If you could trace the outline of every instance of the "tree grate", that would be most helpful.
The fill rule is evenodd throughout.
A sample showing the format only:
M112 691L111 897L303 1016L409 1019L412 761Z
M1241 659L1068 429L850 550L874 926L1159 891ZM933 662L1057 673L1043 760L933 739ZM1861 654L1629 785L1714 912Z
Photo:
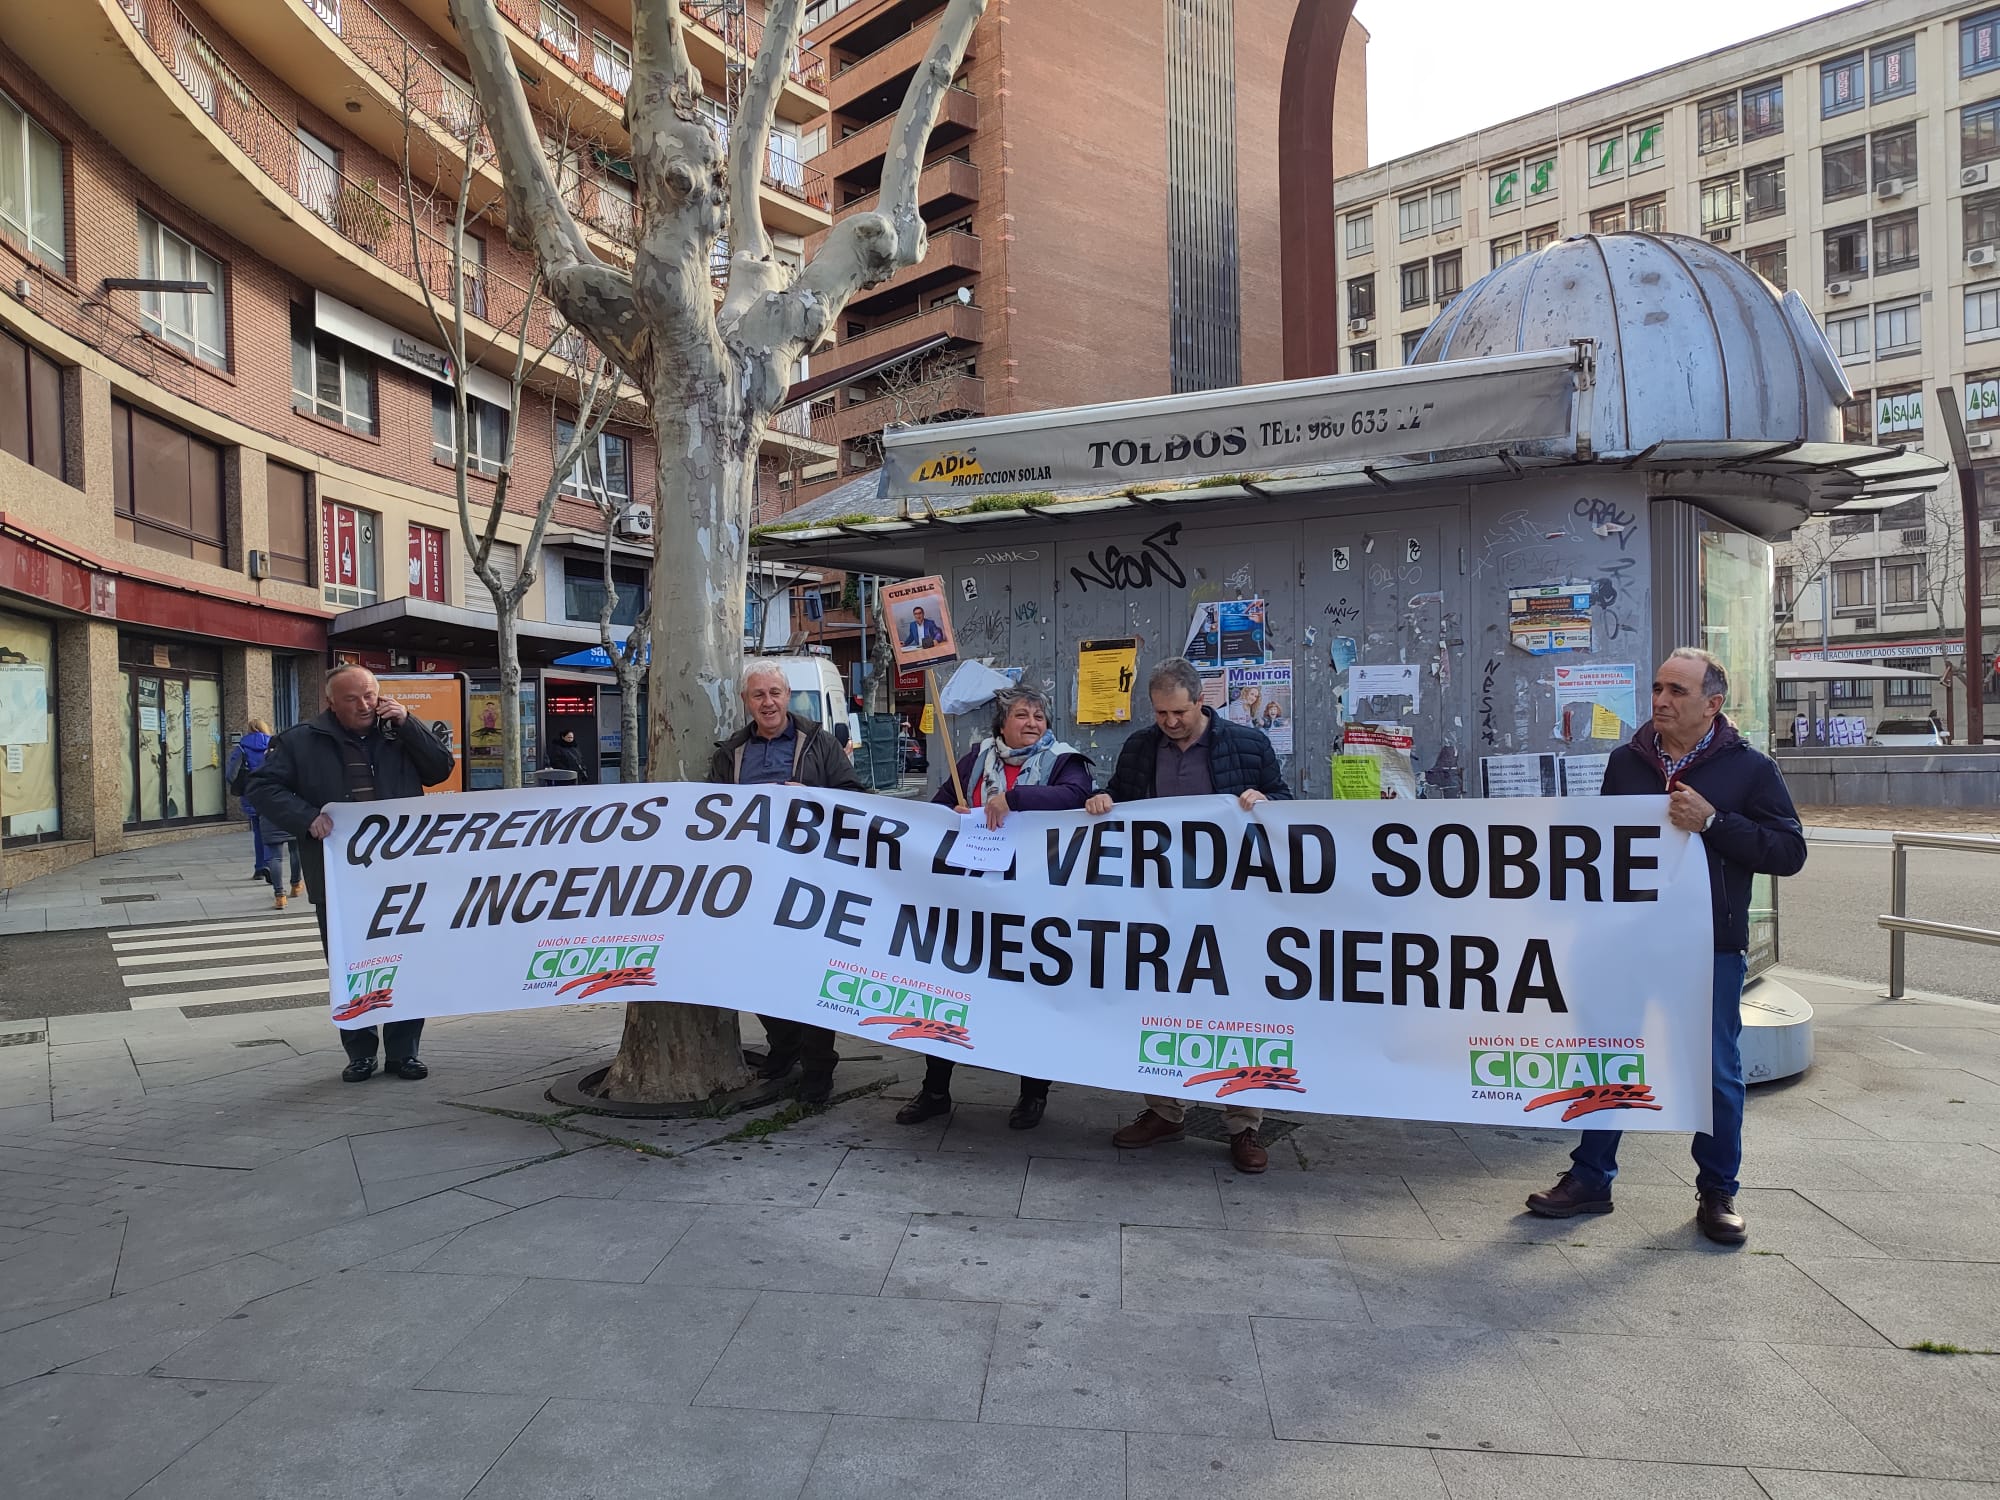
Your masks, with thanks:
M0 1047L37 1044L45 1041L46 1033L42 1031L31 1031L0 1035Z
M1183 1128L1185 1135L1225 1144L1230 1140L1230 1132L1221 1110L1204 1104L1188 1108L1184 1117ZM1259 1139L1268 1146L1296 1131L1301 1122L1267 1117L1259 1131Z

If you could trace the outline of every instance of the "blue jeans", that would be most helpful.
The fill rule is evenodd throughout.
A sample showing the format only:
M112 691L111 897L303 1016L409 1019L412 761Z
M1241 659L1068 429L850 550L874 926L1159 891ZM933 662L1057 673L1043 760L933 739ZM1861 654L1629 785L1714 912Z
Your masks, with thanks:
M1691 1153L1697 1167L1697 1189L1733 1195L1737 1194L1746 1088L1740 1055L1741 997L1747 964L1743 953L1715 953L1712 998L1712 1130L1694 1135ZM1583 1131L1580 1144L1572 1153L1573 1173L1582 1187L1607 1191L1617 1171L1616 1154L1622 1131Z
M264 871L270 862L269 852L263 838L262 821L260 816L246 807L245 811L253 842L253 867L260 872Z

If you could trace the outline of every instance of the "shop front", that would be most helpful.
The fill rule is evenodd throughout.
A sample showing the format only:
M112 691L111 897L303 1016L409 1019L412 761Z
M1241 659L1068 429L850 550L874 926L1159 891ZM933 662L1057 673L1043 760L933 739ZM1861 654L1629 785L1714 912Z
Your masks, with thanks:
M61 837L60 800L61 767L56 723L59 695L56 673L56 626L51 620L0 608L0 757L0 842L20 847Z
M1920 455L1836 442L1844 380L1806 310L1706 243L1671 236L1573 238L1489 275L1430 329L1411 368L906 429L886 435L883 492L866 518L850 490L821 529L807 507L759 544L783 560L943 579L962 656L1017 670L1055 704L1058 732L1108 772L1127 734L1148 718L1142 683L1151 661L1185 654L1201 669L1216 709L1264 729L1300 797L1593 796L1609 754L1648 718L1652 667L1673 646L1704 646L1729 668L1728 714L1753 746L1772 749L1772 541L1815 512L1886 505L1935 484L1941 466ZM1777 905L1766 880L1754 896L1753 964L1761 971L1777 959ZM958 744L982 726L953 724Z
M201 821L219 821L226 816L222 682L223 653L219 647L121 632L118 641L121 690L124 698L123 731L119 752L125 799L124 825L128 830L141 831Z

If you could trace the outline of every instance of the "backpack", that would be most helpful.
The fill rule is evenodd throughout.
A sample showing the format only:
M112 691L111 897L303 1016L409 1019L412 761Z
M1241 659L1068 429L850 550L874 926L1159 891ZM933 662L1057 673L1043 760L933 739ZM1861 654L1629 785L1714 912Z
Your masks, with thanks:
M239 744L231 750L226 772L226 784L229 791L240 799L244 796L250 772L248 757Z

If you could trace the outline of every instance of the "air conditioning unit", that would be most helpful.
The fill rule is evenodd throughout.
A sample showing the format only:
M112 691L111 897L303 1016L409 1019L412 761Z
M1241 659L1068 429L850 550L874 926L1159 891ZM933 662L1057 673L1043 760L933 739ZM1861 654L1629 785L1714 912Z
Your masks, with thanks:
M1729 243L1733 238L1733 229L1725 228L1708 232L1707 237L1711 243Z
M1971 187L1985 184L1989 177L1989 167L1986 163L1962 168L1960 174L1960 187Z
M1966 444L1968 448L1977 449L1988 448L1992 446L1992 434L1981 432L1966 435Z
M1844 296L1850 293L1852 289L1852 284L1844 280L1837 280L1826 283L1826 294L1830 297Z
M1968 249L1965 258L1968 266L1977 267L1993 266L2000 257L1994 246L1982 245Z
M1366 332L1372 325L1372 319L1364 317L1354 317L1348 321L1347 327L1350 334L1360 334Z
M1889 179L1876 184L1875 195L1878 200L1889 201L1903 196L1906 190L1906 185L1904 179Z
M617 516L614 525L615 535L630 540L650 540L654 534L654 516L652 508L646 505L633 505L628 507Z
M1916 547L1925 545L1927 537L1927 528L1923 527L1903 529L1899 534L1899 545L1906 547Z

